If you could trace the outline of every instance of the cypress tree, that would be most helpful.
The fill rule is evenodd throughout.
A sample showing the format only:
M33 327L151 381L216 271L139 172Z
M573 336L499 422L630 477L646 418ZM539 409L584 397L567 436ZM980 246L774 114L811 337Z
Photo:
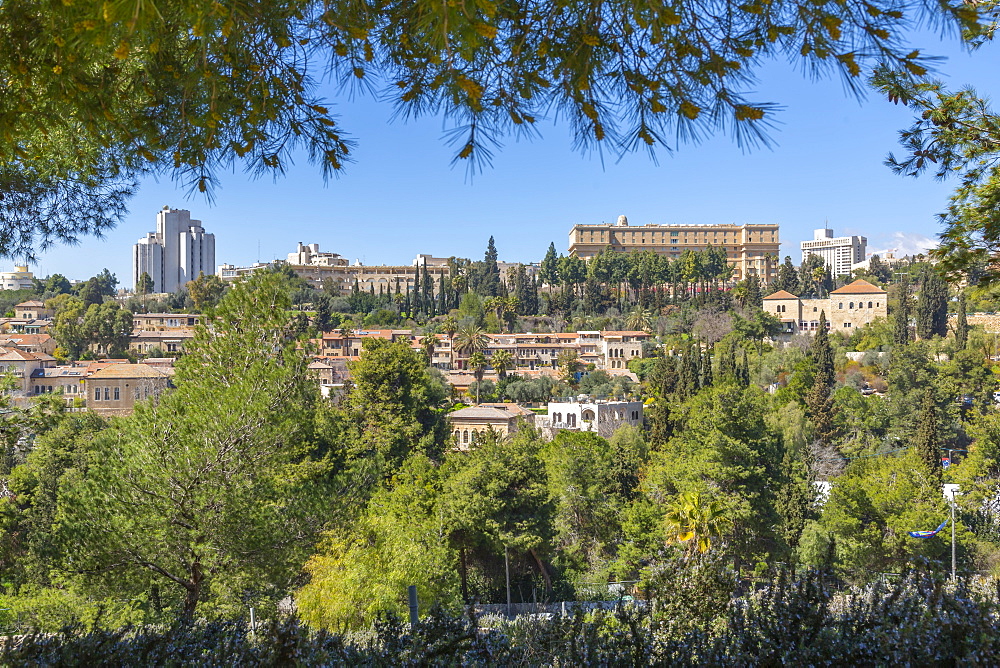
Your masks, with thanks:
M915 320L917 336L921 339L928 339L936 335L945 336L947 332L947 312L948 290L947 284L932 268L924 272L918 297Z
M908 275L904 275L898 286L898 304L893 315L893 321L894 325L893 334L893 341L894 345L903 346L909 344L909 327L910 309L909 280Z
M812 387L805 398L810 420L814 427L816 439L822 446L830 446L835 436L834 417L835 412L832 397L832 390L834 382L834 367L833 354L826 326L827 322L825 312L821 312L818 329L810 352L816 369Z
M702 387L709 387L713 384L712 363L712 351L709 349L702 358L701 372L702 382Z
M940 458L940 440L937 410L932 390L928 389L922 401L917 432L914 441L914 446L925 466L928 474L934 479L939 486L942 482L942 472Z
M957 311L956 331L955 335L957 348L962 351L966 348L968 335L967 308L964 290L959 292Z
M811 346L811 354L817 370L817 377L822 376L822 382L828 387L832 387L834 378L834 364L832 348L830 344L825 311L820 312L818 328Z
M762 308L762 302L763 296L759 279L756 274L752 274L747 278L746 287L746 305L751 308Z

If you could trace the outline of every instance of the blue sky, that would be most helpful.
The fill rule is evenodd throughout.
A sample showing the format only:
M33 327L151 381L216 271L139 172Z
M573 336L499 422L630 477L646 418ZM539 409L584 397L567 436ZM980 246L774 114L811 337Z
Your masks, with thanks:
M811 238L813 229L829 225L838 234L864 234L872 251L895 247L907 252L930 242L939 229L934 215L943 209L953 184L894 176L882 163L888 152L898 151L897 132L910 123L910 111L873 96L860 102L846 93L838 78L813 82L786 63L765 66L755 100L782 103L772 149L761 148L745 153L726 135L695 145L683 145L654 164L645 153L606 159L573 151L571 131L566 124L543 123L541 139L510 141L494 155L493 165L470 180L462 166L453 167L441 119L390 122L392 107L369 100L336 100L343 126L358 142L355 159L342 176L324 185L318 169L303 160L282 178L254 180L239 172L220 175L222 185L211 204L198 194L189 198L168 179L144 182L125 221L101 240L88 238L75 247L58 247L42 255L32 268L40 277L55 272L80 280L108 267L129 287L131 244L155 226L155 212L165 205L189 209L216 238L218 263L242 264L284 257L300 240L369 264L409 264L417 253L481 258L489 236L494 235L501 260L539 261L552 240L565 253L569 229L576 223L611 222L624 213L631 223L779 223L783 254L799 262L798 241ZM949 56L938 68L951 86L973 84L983 94L995 96L999 88L996 44L969 55L930 36L915 41L926 52ZM14 262L3 260L0 267L7 270Z

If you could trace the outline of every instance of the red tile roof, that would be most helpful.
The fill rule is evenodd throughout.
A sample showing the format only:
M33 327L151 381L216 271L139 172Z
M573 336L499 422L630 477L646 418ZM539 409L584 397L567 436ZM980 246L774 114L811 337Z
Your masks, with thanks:
M832 295L855 294L887 294L886 291L862 279L858 279L851 283L830 293Z

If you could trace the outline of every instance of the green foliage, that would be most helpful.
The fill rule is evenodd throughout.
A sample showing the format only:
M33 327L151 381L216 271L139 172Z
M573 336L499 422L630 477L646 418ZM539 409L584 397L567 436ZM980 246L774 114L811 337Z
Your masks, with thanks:
M432 462L418 453L409 459L393 479L391 488L379 490L370 501L366 510L349 529L332 532L326 535L317 552L305 566L311 580L296 595L298 609L303 619L313 627L336 630L367 627L381 615L390 614L404 616L407 608L407 586L416 584L422 606L436 606L455 609L459 592L458 573L454 566L458 555L441 537L447 528L443 525L439 474Z
M375 457L385 476L390 476L415 451L435 458L441 454L447 435L443 404L449 393L438 373L432 373L422 353L412 349L407 341L390 342L382 339L365 339L364 353L359 360L350 363L352 386L345 406L344 431L340 438L351 458Z
M868 572L897 572L924 559L944 561L947 551L945 534L925 539L911 538L907 532L936 528L948 515L947 504L941 493L939 483L928 473L926 465L914 447L902 453L861 459L852 463L844 474L835 480L823 510L821 524L835 539L837 563L859 578L865 578Z
M749 559L766 551L773 540L777 517L774 505L774 485L781 454L780 441L764 420L767 403L765 395L756 388L743 388L733 383L723 383L704 391L680 406L672 416L678 429L668 442L653 453L643 479L643 488L652 499L665 504L678 493L699 491L722 504L724 513L732 521L732 530L726 537L735 553Z
M948 284L932 269L927 269L924 274L918 298L916 312L916 333L919 338L926 339L935 336L945 336L947 332Z
M103 587L133 596L156 586L172 591L171 602L182 616L190 619L201 604L217 614L230 614L251 600L264 607L280 598L308 554L309 539L321 529L328 462L313 457L310 411L317 395L288 316L288 295L276 276L262 274L236 286L219 306L211 328L200 327L187 355L177 364L176 389L151 402L139 404L132 416L120 419L96 438L89 469L61 491L58 527L64 569L98 591Z
M186 283L185 287L194 303L195 309L199 312L205 312L215 307L225 292L225 285L219 276L214 274L206 275L201 271L197 278Z

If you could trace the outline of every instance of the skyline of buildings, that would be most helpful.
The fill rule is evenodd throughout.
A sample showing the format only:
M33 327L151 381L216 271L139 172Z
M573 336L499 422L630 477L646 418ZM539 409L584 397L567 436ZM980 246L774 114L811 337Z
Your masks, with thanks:
M133 289L137 289L141 277L145 272L153 279L153 293L176 292L189 281L197 278L200 273L211 274L216 272L215 255L215 234L205 232L200 220L192 219L187 209L172 209L165 205L157 214L156 231L141 238L133 247L132 262L133 278L132 283Z

